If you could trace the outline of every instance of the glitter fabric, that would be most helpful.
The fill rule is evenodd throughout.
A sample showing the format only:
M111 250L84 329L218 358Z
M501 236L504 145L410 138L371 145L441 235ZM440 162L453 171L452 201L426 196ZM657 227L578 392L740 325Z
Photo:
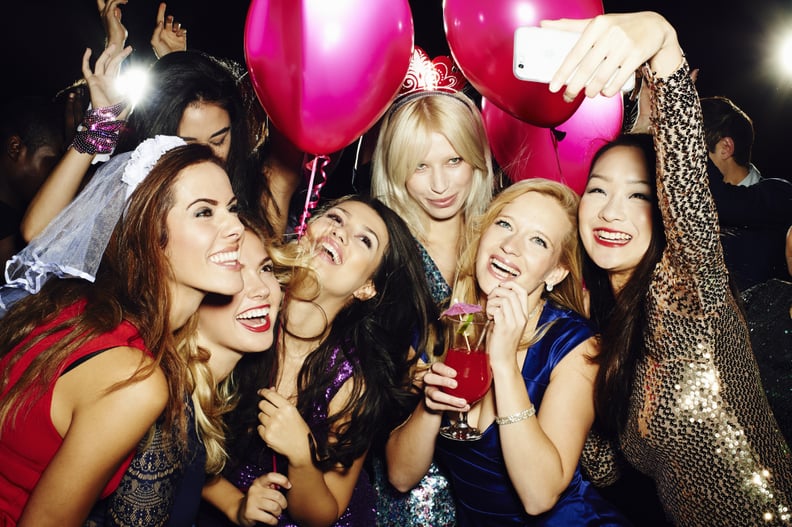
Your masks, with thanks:
M455 507L448 479L435 462L431 464L427 473L413 489L406 493L400 493L387 482L384 463L381 459L375 459L373 463L374 467L374 485L377 495L377 527L399 527L410 526L433 527L452 527L456 526L455 513Z
M729 290L725 265L718 237L718 218L707 186L705 149L698 98L685 64L667 80L653 84L654 120L658 158L658 194L668 245L653 274L646 302L648 321L644 336L646 352L637 363L627 425L620 438L623 452L631 463L654 479L665 510L675 524L686 526L723 526L792 525L792 459L762 389L745 322Z

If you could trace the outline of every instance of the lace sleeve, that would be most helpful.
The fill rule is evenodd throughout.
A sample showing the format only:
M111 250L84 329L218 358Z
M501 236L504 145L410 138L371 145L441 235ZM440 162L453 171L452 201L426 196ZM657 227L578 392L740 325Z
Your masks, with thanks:
M688 73L688 66L685 61L678 70L665 80L655 82L653 92L653 124L657 154L657 193L667 241L667 246L657 272L666 275L664 280L655 280L655 284L668 284L667 290L654 292L660 297L666 297L670 309L702 314L714 311L723 303L728 289L728 279L718 235L718 221L715 206L708 185L706 166L707 158L699 99ZM697 299L697 305L690 305L691 299Z

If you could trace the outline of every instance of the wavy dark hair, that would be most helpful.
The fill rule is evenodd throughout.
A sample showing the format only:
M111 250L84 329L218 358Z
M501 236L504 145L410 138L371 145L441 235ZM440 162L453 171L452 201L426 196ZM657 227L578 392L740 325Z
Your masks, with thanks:
M346 359L353 369L351 394L345 406L327 417L325 421L312 424L312 431L317 441L314 464L324 472L339 465L348 467L375 443L382 440L392 428L406 417L415 405L415 393L412 386L411 371L416 357L425 351L432 356L436 343L438 312L431 298L413 237L404 221L394 212L377 199L357 195L345 197L328 204L328 208L350 201L356 201L371 207L385 222L389 239L379 266L371 278L377 294L368 300L353 299L329 324L329 333L317 348L307 356L298 375L297 388L297 407L301 415L308 421L317 407L327 407L326 392L338 375ZM241 416L229 423L229 429L241 425L249 439L239 438L229 447L232 457L244 454L245 444L249 445L258 397L248 398L237 409ZM279 367L277 353L260 353L261 363L258 376L252 379L257 388L272 382ZM307 282L309 291L318 283L309 268L295 269L291 284L303 293L303 284ZM245 372L239 380L242 393L252 391L242 386L246 376L251 383L251 372ZM281 319L281 332L289 323L284 312ZM278 250L273 249L271 256L278 261ZM418 354L408 352L414 344Z
M613 292L607 272L596 265L584 251L583 261L583 277L590 294L590 317L601 332L600 352L595 360L600 365L595 384L596 425L599 431L612 438L618 434L626 423L629 400L632 392L632 381L638 359L646 352L643 343L643 334L647 325L646 312L646 298L652 274L666 246L665 232L658 204L655 173L656 159L652 136L647 134L623 134L597 151L592 160L591 169L605 153L617 147L633 148L641 151L652 192L651 210L652 218L652 236L648 248L628 280L616 296Z
M149 71L150 85L144 98L135 106L119 142L118 152L133 150L142 141L160 134L177 135L178 127L185 109L197 103L208 103L217 105L228 112L231 124L230 149L225 165L240 207L252 214L260 213L259 197L264 190L262 186L266 183L251 155L253 148L251 116L255 113L249 110L250 99L244 69L236 63L219 59L199 51L180 51L167 54L153 64Z
M168 382L170 395L164 414L163 428L167 434L177 431L186 438L186 418L184 402L189 395L188 357L180 353L177 344L182 336L170 327L168 314L172 305L166 278L173 273L165 251L169 238L165 219L173 204L173 187L179 173L188 167L205 162L221 164L209 147L201 145L184 145L170 150L161 157L130 197L124 218L117 223L104 254L94 284L80 279L51 279L38 294L27 296L14 305L0 325L0 358L12 352L11 364L18 360L32 347L49 336L63 333L56 343L42 352L0 401L0 424L15 418L25 403L43 395L49 380L55 377L71 353L92 339L115 328L125 319L136 328L155 359L149 367L141 367L130 379L115 386L119 388L149 375L158 367L162 369ZM20 344L31 332L49 321L64 309L83 299L87 304L83 312L41 332L25 344ZM0 375L0 392L7 386L9 371L8 367ZM184 332L192 325L189 321L184 327ZM96 177L102 177L101 169Z

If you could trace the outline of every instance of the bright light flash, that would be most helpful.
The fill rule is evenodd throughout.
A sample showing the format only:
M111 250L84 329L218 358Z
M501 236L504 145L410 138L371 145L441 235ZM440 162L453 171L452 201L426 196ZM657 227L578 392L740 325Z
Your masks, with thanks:
M783 40L778 51L781 68L786 75L792 76L792 32L790 32Z
M133 107L140 101L145 94L148 86L148 71L144 68L132 66L125 70L115 81L115 87Z

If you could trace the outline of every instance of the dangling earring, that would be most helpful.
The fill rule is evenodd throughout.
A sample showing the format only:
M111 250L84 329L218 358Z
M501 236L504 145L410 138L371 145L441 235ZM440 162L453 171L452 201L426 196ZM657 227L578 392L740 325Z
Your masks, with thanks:
M553 290L554 286L552 283L546 283L546 290L547 292L551 292Z

